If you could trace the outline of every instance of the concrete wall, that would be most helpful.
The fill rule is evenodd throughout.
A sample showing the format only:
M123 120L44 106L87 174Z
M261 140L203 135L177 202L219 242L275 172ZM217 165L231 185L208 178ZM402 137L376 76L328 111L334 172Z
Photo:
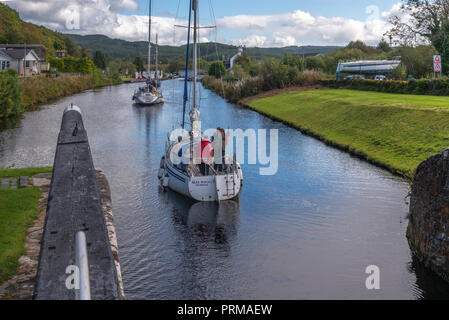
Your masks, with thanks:
M57 146L43 237L41 243L41 249L34 298L48 300L75 300L75 291L67 288L66 283L68 275L65 268L75 265L75 236L78 231L84 231L87 239L91 292L92 299L99 300L109 300L122 299L121 291L101 203L94 166L88 141L87 133L84 128L81 114L75 110L70 110L64 113Z

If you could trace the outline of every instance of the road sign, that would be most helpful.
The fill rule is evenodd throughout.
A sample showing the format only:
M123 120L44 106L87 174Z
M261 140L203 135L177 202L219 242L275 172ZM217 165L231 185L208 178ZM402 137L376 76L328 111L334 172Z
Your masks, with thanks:
M441 56L439 55L434 55L433 58L434 72L442 72L442 63Z

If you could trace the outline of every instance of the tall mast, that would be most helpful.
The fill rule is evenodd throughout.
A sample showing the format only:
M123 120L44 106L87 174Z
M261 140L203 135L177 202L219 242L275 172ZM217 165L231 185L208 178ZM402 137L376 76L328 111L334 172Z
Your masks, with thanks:
M156 86L158 85L157 82L159 78L158 65L158 35L156 32L156 62L155 60L156 67L155 65L156 69Z
M184 130L185 126L185 118L186 110L188 99L188 71L189 63L190 43L190 35L191 21L192 1L194 0L190 0L189 3L190 3L189 8L189 16L187 37L186 56L185 78L184 81L184 89L183 110L183 114L182 127Z
M198 63L197 65L198 57L198 38L197 40L198 34L198 24L197 26L198 20L198 0L193 0L194 22L194 67L193 98L193 108L197 108L197 81Z
M151 17L152 13L151 8L152 1L150 0L149 1L149 31L148 40L149 44L148 45L148 69L147 73L148 75L148 79L151 79L151 75L150 77L151 71L151 21L152 21Z

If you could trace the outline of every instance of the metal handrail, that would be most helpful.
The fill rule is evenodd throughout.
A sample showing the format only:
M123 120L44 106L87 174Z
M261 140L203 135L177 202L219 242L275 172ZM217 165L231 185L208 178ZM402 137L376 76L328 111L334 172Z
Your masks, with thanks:
M76 300L91 300L90 283L89 268L88 259L87 244L85 232L81 231L76 234L75 241L75 259L79 272L79 290L75 290L76 296Z

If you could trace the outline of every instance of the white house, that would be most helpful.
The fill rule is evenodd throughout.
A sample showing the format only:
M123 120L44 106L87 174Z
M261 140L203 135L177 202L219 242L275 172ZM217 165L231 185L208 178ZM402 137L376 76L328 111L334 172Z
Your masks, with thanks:
M4 70L10 69L11 67L11 57L9 56L1 50L0 51L0 72Z
M8 69L14 69L22 76L29 76L37 74L40 74L41 70L40 60L39 56L35 53L33 49L0 49L0 71Z

